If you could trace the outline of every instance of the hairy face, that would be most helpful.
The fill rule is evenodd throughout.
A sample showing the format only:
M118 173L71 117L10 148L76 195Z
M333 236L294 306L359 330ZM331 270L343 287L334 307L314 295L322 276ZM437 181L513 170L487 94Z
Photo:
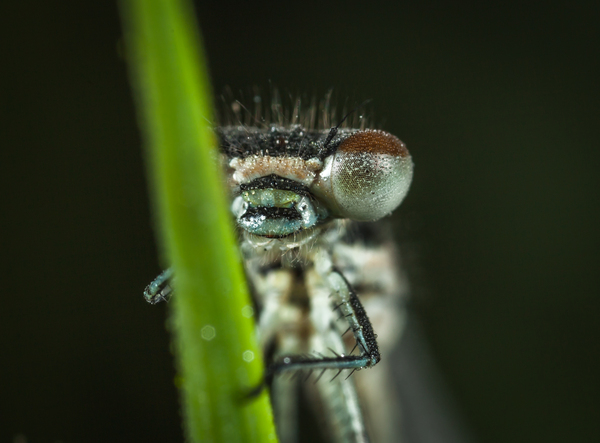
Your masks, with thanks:
M287 127L272 125L263 128L243 126L226 126L219 129L221 149L227 160L230 187L233 195L232 211L240 228L251 234L271 238L282 238L308 231L336 218L344 218L360 221L375 221L389 214L401 203L411 183L413 163L405 145L396 137L384 131L365 129L338 128L309 130L298 124Z

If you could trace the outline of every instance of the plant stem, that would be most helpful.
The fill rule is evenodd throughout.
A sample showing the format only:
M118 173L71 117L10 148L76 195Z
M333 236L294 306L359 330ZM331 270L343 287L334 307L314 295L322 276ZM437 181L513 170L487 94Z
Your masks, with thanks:
M263 372L260 352L255 342L253 319L248 317L250 301L227 207L216 147L209 83L193 9L187 0L122 0L121 5L126 41L126 51L137 101L139 118L145 143L151 188L160 243L166 260L175 270L175 295L170 306L170 322L177 356L187 438L193 442L255 442L276 441L270 405L265 391L255 399L243 402L243 393L260 383Z

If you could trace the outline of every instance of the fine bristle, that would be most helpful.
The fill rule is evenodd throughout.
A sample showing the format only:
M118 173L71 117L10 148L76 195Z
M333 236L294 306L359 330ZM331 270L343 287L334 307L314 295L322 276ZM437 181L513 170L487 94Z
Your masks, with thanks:
M281 127L287 127L299 125L308 130L327 130L340 124L340 128L364 129L368 128L375 129L370 120L365 114L369 106L365 104L361 105L359 101L351 101L346 98L340 107L331 89L320 101L305 94L297 95L291 93L281 94L275 87L266 93L255 87L246 93L241 91L235 94L228 87L221 96L219 102L219 126L240 126L266 128L275 125Z

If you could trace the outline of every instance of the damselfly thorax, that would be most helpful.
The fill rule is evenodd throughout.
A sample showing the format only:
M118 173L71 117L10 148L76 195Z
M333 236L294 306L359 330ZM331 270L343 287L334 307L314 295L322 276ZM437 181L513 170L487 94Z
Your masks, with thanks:
M299 441L300 420L299 403L312 405L328 441L347 442L381 441L398 441L390 415L392 409L388 373L391 369L383 363L371 371L365 371L384 359L400 335L404 318L400 300L404 286L397 273L395 248L385 227L372 223L390 214L406 196L412 177L412 160L404 144L396 137L384 131L346 127L319 128L298 124L285 125L280 121L275 124L263 123L259 125L235 124L218 128L222 159L232 200L231 209L240 233L240 243L246 271L256 305L257 333L267 364L265 382L270 388L279 437L283 443ZM167 270L147 288L145 296L152 304L165 298L172 292L171 271ZM348 377L358 370L361 376Z

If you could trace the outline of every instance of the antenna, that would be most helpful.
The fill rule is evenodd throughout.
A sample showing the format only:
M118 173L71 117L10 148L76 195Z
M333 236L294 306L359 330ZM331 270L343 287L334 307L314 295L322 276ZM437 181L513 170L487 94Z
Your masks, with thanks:
M324 150L336 135L341 124L352 114L356 111L372 101L372 99L369 99L357 106L345 115L342 119L336 126L331 128L322 148Z

